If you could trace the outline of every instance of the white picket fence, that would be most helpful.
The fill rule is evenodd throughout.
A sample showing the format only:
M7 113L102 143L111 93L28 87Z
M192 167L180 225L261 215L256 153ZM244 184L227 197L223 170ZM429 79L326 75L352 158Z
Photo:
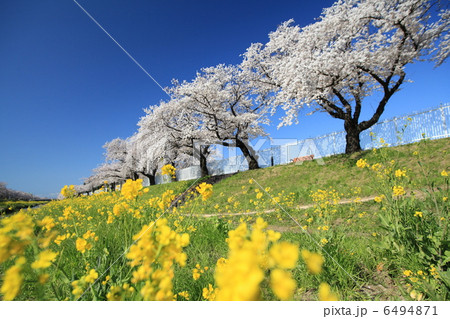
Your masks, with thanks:
M440 107L416 113L390 119L377 123L368 130L361 133L361 148L366 149L374 148L379 145L378 139L374 139L370 133L373 132L376 137L384 139L386 143L393 146L412 143L420 140L424 137L431 139L445 138L450 136L449 124L450 124L450 104L445 104ZM300 140L282 145L275 145L257 152L259 157L258 162L261 167L265 167L289 163L295 157L313 154L315 158L319 158L337 154L341 154L345 152L345 131L340 131L317 137L310 139ZM211 175L216 175L227 174L249 169L247 163L243 155L238 155L219 160L212 161L208 163L208 168ZM177 170L177 180L191 180L200 177L200 166L192 166L187 168ZM157 174L156 179L157 184L169 182L169 180ZM144 180L144 185L148 185L148 180Z

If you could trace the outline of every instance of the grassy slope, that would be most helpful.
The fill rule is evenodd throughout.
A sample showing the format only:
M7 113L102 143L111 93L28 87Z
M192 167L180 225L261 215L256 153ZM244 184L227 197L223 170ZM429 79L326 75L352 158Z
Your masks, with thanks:
M250 199L255 197L254 190L260 188L255 184L249 186L249 180L253 179L264 188L270 187L272 194L276 195L283 191L287 194L292 193L298 206L311 203L310 193L319 189L335 188L342 194L343 198L347 198L353 187L357 186L361 188L361 196L378 195L370 182L372 177L368 171L356 168L356 161L361 158L365 158L370 162L374 163L376 156L372 151L365 151L352 155L340 154L324 158L324 165L320 165L317 161L305 162L299 165L293 164L281 165L257 170L240 172L214 185L214 192L211 198L201 209L201 213L218 213L214 206L226 207L229 196L242 203L239 207L239 211L255 210L254 206L249 203ZM411 171L409 175L417 175L412 188L417 190L422 188L427 182L420 172L420 168L416 161L412 160L414 151L419 151L422 164L425 171L437 172L450 167L450 138L442 139L410 144L386 149L388 156L398 161L399 166ZM168 183L149 187L150 191L144 196L148 197L159 196L165 191L171 189L177 194L188 188L194 182L193 180ZM431 181L435 180L432 176Z
M324 159L326 165L320 165L316 162L306 162L301 165L288 164L258 170L241 172L214 185L214 194L206 203L198 202L187 210L199 213L227 213L226 206L238 201L240 205L229 210L234 213L259 210L261 211L276 207L272 205L256 207L249 203L251 199L255 200L255 190L260 188L254 183L249 185L249 179L255 179L263 188L270 187L274 196L283 191L287 194L294 193L294 207L286 210L302 225L308 225L307 234L283 212L279 209L263 216L272 229L282 232L282 238L299 244L301 249L320 250L311 238L319 242L322 235L315 223L309 225L306 220L314 215L313 209L297 210L295 206L311 203L310 193L319 189L332 188L338 190L343 198L355 197L350 194L354 186L362 187L360 196L377 195L372 178L368 170L358 169L355 164L358 159L365 158L372 164L376 162L376 155L370 150L352 155L336 155ZM373 201L365 203L342 205L329 225L333 230L333 236L325 248L358 282L358 290L348 275L327 256L324 274L317 277L305 276L305 270L301 266L295 270L294 275L301 288L294 299L301 300L316 299L317 280L328 282L338 291L341 298L348 300L376 300L403 299L406 294L397 288L405 284L401 274L403 270L391 265L391 260L379 254L377 246L380 236L384 236L376 213L381 207ZM438 179L439 172L450 167L449 153L450 147L449 139L440 139L386 149L389 158L397 160L399 167L408 169L408 175L415 176L410 188L417 190L428 184L412 152L418 151L424 171L434 173L434 177L428 177L428 183ZM193 244L189 248L189 256L196 256L190 260L187 269L182 270L188 276L189 266L193 268L196 263L203 265L213 266L213 261L226 250L222 240L226 237L227 229L233 228L243 221L252 222L257 216L252 216L229 216L222 218L195 219L188 222L198 226L199 230L193 238ZM164 185L152 186L148 194L160 194L162 189L187 187L186 182L176 182ZM180 287L188 287L187 283L177 282ZM232 203L228 202L229 197L233 197ZM405 265L406 270L412 265Z
M214 186L214 194L210 201L220 204L226 203L227 197L219 195L223 192L227 196L233 195L243 202L255 195L248 192L247 196L242 195L242 186L248 186L251 178L258 182L263 188L270 187L275 195L283 190L287 193L293 192L297 196L299 205L311 203L310 195L311 191L332 187L345 194L350 192L351 188L357 186L361 187L362 196L377 195L369 182L371 177L366 170L356 168L356 160L363 158L373 162L374 154L370 151L366 151L352 155L341 154L324 158L325 165L319 165L316 161L306 162L300 165L290 164L277 166L258 170L242 172L222 181ZM416 143L398 147L388 148L388 153L393 159L397 160L400 166L411 170L411 174L418 175L420 169L415 162L411 160L413 152L417 150L421 153L423 166L426 171L440 171L450 166L450 139L446 138L425 143ZM414 181L418 189L426 183L425 178L419 178Z
M325 246L327 253L323 272L315 276L308 274L301 258L292 273L300 288L295 295L295 300L316 300L319 282L327 282L342 300L384 300L408 298L408 294L401 290L407 282L402 273L406 269L419 270L420 264L412 259L400 259L385 252L379 244L387 234L381 229L377 213L381 206L373 201L357 204L339 205L336 212L326 223L331 230L323 232L316 228L324 225L324 220L315 220L311 224L307 220L314 215L313 209L301 210L295 207L311 202L310 191L331 187L343 194L342 198L354 196L347 194L356 186L362 187L360 196L376 195L374 178L366 170L355 168L355 162L363 156L373 165L376 155L371 152L363 152L355 155L338 155L326 158L323 167L314 161L298 165L292 164L239 173L214 185L213 196L204 203L198 196L186 204L179 215L168 212L166 217L183 229L178 232L190 232L190 246L185 248L188 258L186 267L176 267L173 292L189 291L192 300L201 300L203 288L214 282L214 268L218 258L227 256L228 250L226 242L228 231L244 221L252 224L257 216L232 215L224 217L200 218L196 214L224 212L239 213L248 210L266 210L274 206L267 203L268 196L264 194L259 200L268 204L255 207L249 200L255 201L257 184L249 184L249 179L254 179L265 188L270 187L274 196L283 191L287 194L293 193L290 199L282 201L283 207L292 202L287 211L303 226L308 226L305 232L284 212L278 209L271 213L261 214L268 223L270 228L282 232L282 239L298 244L301 250L321 251L316 242L325 237L330 241ZM98 203L88 201L95 198L79 198L65 202L57 202L46 205L34 212L41 217L50 213L56 217L68 203L83 214L79 223L78 237L88 229L95 231L100 238L91 252L80 259L80 253L76 251L73 238L63 243L60 253L65 258L63 266L72 281L84 275L83 263L94 263L100 273L108 269L114 282L120 283L124 280L129 280L130 272L125 258L119 258L132 242L132 236L140 230L143 224L147 224L154 220L154 210L144 205L150 197L160 197L166 190L172 190L176 195L186 190L195 181L182 181L148 187L149 192L141 196L134 205L142 210L144 218L135 220L129 215L110 224L106 223L107 214L99 216L98 211L113 211L111 204L113 196L98 197ZM426 171L434 174L430 179L438 181L439 172L449 168L449 138L386 149L389 157L399 162L399 166L411 169L408 175L415 176L411 188L420 189L426 182L412 153L419 149L422 164ZM192 270L196 264L209 267L197 282L192 279ZM56 281L62 296L70 296L71 286L65 282ZM24 289L21 299L31 300L40 298L35 291ZM268 299L274 299L265 282L262 288ZM426 212L425 203L419 203L416 209ZM94 216L93 221L86 221L85 216ZM345 272L333 261L331 256L344 268ZM98 284L100 293L107 288ZM0 265L0 273L4 268L10 265ZM353 282L348 274L354 277L357 283ZM31 261L34 252L29 251ZM86 301L93 297L87 294ZM187 230L192 226L197 230Z

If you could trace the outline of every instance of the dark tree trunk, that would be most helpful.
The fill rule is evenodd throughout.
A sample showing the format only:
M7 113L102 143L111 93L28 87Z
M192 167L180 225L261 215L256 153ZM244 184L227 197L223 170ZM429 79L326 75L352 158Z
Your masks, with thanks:
M156 185L156 180L155 175L150 175L146 176L149 178L149 185Z
M142 174L148 178L149 180L149 185L152 186L152 185L156 185L156 177L155 179L157 169L152 169L150 173L146 173L142 172L141 174Z
M238 147L242 152L247 161L249 166L249 170L258 169L260 168L257 159L257 155L253 149L248 145L242 141L240 139L236 138L236 147Z
M201 177L204 177L209 175L209 173L207 165L207 159L205 155L202 150L200 150L199 159L200 161Z
M358 124L353 121L349 120L345 120L344 126L346 133L346 147L345 152L346 154L350 154L361 151L362 149L360 143L360 131L358 127Z

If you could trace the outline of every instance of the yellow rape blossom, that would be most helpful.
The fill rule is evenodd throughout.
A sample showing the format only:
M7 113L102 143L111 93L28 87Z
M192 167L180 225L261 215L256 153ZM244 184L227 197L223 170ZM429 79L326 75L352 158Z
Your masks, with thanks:
M85 282L90 283L91 283L91 284L95 282L95 281L98 277L98 273L93 269L91 269L88 274L88 275L85 276Z
M0 292L4 295L3 299L7 301L13 300L18 294L23 281L23 277L21 273L22 267L26 262L25 257L20 257L16 260L15 264L8 269L6 271L3 279L3 283Z
M161 170L162 175L168 175L175 179L176 175L176 169L173 165L169 164L167 164L163 166Z
M51 264L56 258L57 256L59 254L50 250L46 250L41 252L40 252L38 256L38 259L31 264L32 269L43 269L48 268Z
M403 187L401 186L393 186L393 196L402 196L406 194L406 193Z
M205 201L212 196L213 190L212 192L213 186L210 184L208 184L204 182L197 186L196 189L201 196L203 201Z
M139 191L143 188L142 184L143 180L139 179L135 181L128 179L122 187L121 191L121 195L126 199L131 200L135 199L139 194L140 193Z
M271 272L270 279L270 284L273 291L277 297L281 300L288 300L292 299L294 293L296 288L296 283L291 274L284 270L276 269Z
M369 165L365 159L360 159L356 162L356 166L359 168L364 168L369 166Z
M209 284L207 288L203 288L202 293L203 298L209 301L213 301L216 299L216 295L218 291L218 290L216 287L215 290L211 284Z
M74 185L70 185L70 186L65 185L61 190L61 194L63 197L64 198L71 198L75 196L76 194L76 192L74 188Z
M306 264L307 268L310 273L315 275L320 273L322 270L322 266L324 262L324 259L322 255L315 253L313 253L307 250L302 250L301 254Z
M76 243L76 249L82 253L84 254L87 251L85 250L90 250L92 247L92 245L83 238L77 238Z
M405 270L403 273L404 275L408 277L412 275L413 272L410 270Z
M270 249L269 253L272 258L277 266L284 269L292 269L295 267L298 257L299 251L297 245L286 242L280 242L282 243L277 243L273 245Z
M406 177L406 170L397 169L395 172L395 177Z
M337 295L331 292L331 288L330 287L327 283L321 283L319 286L319 300L322 301L337 301L338 299Z

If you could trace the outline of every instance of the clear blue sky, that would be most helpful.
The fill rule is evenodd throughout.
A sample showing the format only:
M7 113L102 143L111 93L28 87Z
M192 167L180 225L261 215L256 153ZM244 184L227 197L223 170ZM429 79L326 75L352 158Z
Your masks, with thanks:
M71 0L7 0L0 3L0 181L6 182L10 188L45 196L55 196L64 184L81 184L81 178L90 175L92 169L103 161L103 143L117 137L125 138L136 132L138 119L144 115L143 108L157 103L166 96L158 86L139 69ZM199 68L223 63L230 64L241 62L239 57L252 42L266 42L268 33L276 29L278 24L293 17L299 25L311 24L324 7L330 6L333 1L233 1L197 1L175 0L155 1L133 0L79 0L80 4L136 58L162 86L168 86L172 78L191 80ZM436 106L450 101L449 62L437 69L429 64L417 64L408 68L408 76L415 83L408 83L391 99L383 119ZM342 123L322 114L301 119L301 125L276 130L271 128L269 132L274 138L308 138L342 129Z

